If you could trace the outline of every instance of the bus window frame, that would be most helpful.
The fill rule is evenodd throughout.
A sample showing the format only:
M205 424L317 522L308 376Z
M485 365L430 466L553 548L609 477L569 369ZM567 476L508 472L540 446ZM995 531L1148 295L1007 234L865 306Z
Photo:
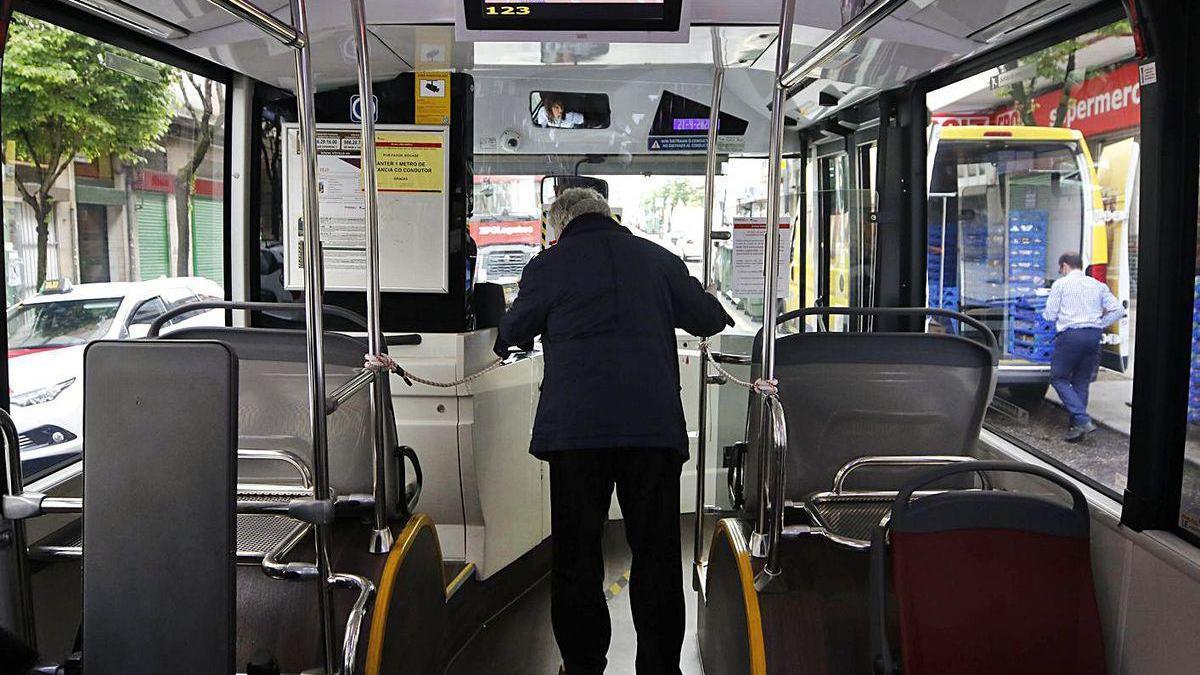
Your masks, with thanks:
M1121 505L1121 524L1135 531L1165 530L1198 547L1200 537L1178 526L1182 497L1188 367L1194 275L1198 272L1195 253L1198 170L1200 166L1200 128L1185 124L1179 112L1192 110L1200 95L1200 67L1187 69L1188 80L1163 93L1164 74L1160 62L1158 86L1143 88L1141 129L1142 171L1139 196L1141 232L1150 234L1158 251L1141 237L1138 258L1139 291L1166 289L1170 296L1139 304L1137 333L1142 355L1134 354L1140 384L1134 386L1127 480L1123 499L1109 489L1098 490ZM1067 17L1015 41L909 83L909 98L923 100L927 93L1128 17L1121 2L1110 0ZM1152 36L1146 61L1187 60L1186 41ZM1173 19L1143 22L1143 29L1177 38L1200 29L1200 12L1192 12L1187 23ZM1087 486L1097 490L1097 482L1036 450L1030 453ZM916 223L924 222L925 187L923 181L914 184L912 214ZM911 176L923 170L927 155L912 145ZM914 284L924 290L924 262L913 260ZM920 246L926 234L921 226L905 234L920 238L909 245Z
M231 299L232 274L231 217L232 177L231 150L234 140L232 135L231 108L234 77L233 71L207 60L125 28L97 19L94 15L61 4L40 2L36 0L15 0L11 6L11 14L22 14L71 31L111 46L129 51L170 66L207 78L224 87L221 116L224 121L223 137L224 147L221 159L223 180L222 207L223 253L223 287L226 300ZM10 409L8 363L6 358L0 366L0 407L6 410ZM7 293L7 275L0 275L0 293ZM0 345L7 351L7 317ZM0 115L3 115L3 101L0 99Z

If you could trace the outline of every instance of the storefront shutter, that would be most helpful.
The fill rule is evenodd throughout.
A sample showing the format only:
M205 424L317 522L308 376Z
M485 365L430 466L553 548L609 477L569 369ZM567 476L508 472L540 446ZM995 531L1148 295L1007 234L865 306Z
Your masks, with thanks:
M207 278L219 284L224 284L223 202L214 198L195 196L192 201L192 233L193 275Z
M153 279L170 274L170 270L167 207L167 199L166 195L138 192L137 197L138 258L138 279L143 280Z

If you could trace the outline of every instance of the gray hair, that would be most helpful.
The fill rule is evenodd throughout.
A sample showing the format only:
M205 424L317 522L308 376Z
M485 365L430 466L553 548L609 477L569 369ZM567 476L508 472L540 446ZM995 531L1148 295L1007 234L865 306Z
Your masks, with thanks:
M570 188L563 191L550 206L547 215L547 224L550 229L551 239L558 239L566 225L576 218L588 214L597 214L607 217L611 217L611 210L605 198L596 190L589 188Z

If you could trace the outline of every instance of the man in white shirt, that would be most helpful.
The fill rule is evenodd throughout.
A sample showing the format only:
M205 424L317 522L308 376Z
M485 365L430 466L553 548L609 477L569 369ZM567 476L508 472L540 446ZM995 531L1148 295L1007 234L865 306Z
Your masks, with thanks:
M1054 282L1043 315L1045 319L1056 323L1056 333L1051 364L1050 382L1070 416L1069 428L1064 438L1070 442L1077 442L1096 428L1087 411L1089 388L1099 366L1101 338L1105 329L1126 315L1124 307L1105 284L1084 274L1081 254L1069 251L1059 257L1060 278Z

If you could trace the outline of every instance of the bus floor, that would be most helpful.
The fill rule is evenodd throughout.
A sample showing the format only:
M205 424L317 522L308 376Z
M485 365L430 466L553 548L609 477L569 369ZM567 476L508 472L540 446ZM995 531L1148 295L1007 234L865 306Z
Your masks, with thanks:
M457 656L446 670L447 675L472 675L485 672L494 675L557 675L561 660L552 632L550 616L550 580L548 575L481 629ZM636 637L631 617L627 574L630 568L631 555L625 540L623 521L610 521L606 528L604 540L607 591L612 634L606 672L611 675L635 675ZM692 515L681 517L682 538L681 561L684 571L685 598L687 605L687 626L681 661L682 675L703 675L696 638L697 595L692 591L690 567L693 535Z

